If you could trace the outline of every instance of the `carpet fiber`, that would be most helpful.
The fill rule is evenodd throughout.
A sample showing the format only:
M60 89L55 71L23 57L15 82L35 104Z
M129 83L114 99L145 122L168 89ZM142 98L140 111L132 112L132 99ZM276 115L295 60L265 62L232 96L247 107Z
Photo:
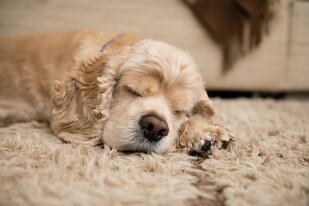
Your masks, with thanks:
M287 100L279 101L255 99L251 100L242 99L234 100L226 100L214 99L215 109L217 113L216 122L229 128L235 132L237 140L229 150L214 150L212 155L205 160L178 152L163 155L149 154L123 154L109 148L93 147L64 144L54 136L45 124L36 122L16 124L6 128L0 128L0 205L135 205L233 205L237 206L246 205L301 205L305 206L309 205L309 101Z

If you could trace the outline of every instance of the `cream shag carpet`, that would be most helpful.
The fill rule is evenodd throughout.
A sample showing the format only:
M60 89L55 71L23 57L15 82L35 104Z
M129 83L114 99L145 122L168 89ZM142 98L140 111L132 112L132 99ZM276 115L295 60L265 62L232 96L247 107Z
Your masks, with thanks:
M164 155L146 154L123 154L108 148L92 147L64 144L56 138L45 124L33 122L13 125L7 128L0 128L0 205L7 205L114 205L233 205L237 206L258 205L288 205L309 206L309 102L292 100L279 101L254 99L225 100L215 99L214 103L217 113L217 122L227 126L235 132L237 140L229 151L223 151L215 150L211 156L204 160L181 153L173 153Z

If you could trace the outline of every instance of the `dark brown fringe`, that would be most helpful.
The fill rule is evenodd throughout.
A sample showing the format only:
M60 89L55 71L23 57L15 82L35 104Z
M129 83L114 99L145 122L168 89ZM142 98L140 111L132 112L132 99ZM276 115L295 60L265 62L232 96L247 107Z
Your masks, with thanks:
M280 0L184 0L203 25L209 32L212 38L218 43L222 50L223 59L222 66L222 71L226 72L230 70L236 61L259 46L262 41L264 35L268 33L270 23L274 16L278 4Z

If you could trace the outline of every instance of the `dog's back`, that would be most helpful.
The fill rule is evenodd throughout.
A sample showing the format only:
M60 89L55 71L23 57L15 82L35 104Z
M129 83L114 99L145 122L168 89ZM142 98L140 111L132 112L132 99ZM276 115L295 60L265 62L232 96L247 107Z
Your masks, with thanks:
M85 31L71 31L69 32L44 34L13 37L0 37L0 126L6 125L18 121L41 120L48 120L51 113L51 102L50 100L51 92L54 82L64 77L66 73L76 67L76 62L80 58L84 58L85 54L92 55L91 50L98 52L103 43L113 36L113 34L100 33Z

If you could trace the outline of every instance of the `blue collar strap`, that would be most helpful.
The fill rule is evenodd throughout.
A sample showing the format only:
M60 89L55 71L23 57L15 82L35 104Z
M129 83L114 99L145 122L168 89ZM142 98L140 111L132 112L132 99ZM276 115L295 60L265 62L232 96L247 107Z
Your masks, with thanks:
M117 36L113 38L108 41L101 47L100 52L103 52L105 48L106 48L117 38L125 34L121 34L117 35Z

